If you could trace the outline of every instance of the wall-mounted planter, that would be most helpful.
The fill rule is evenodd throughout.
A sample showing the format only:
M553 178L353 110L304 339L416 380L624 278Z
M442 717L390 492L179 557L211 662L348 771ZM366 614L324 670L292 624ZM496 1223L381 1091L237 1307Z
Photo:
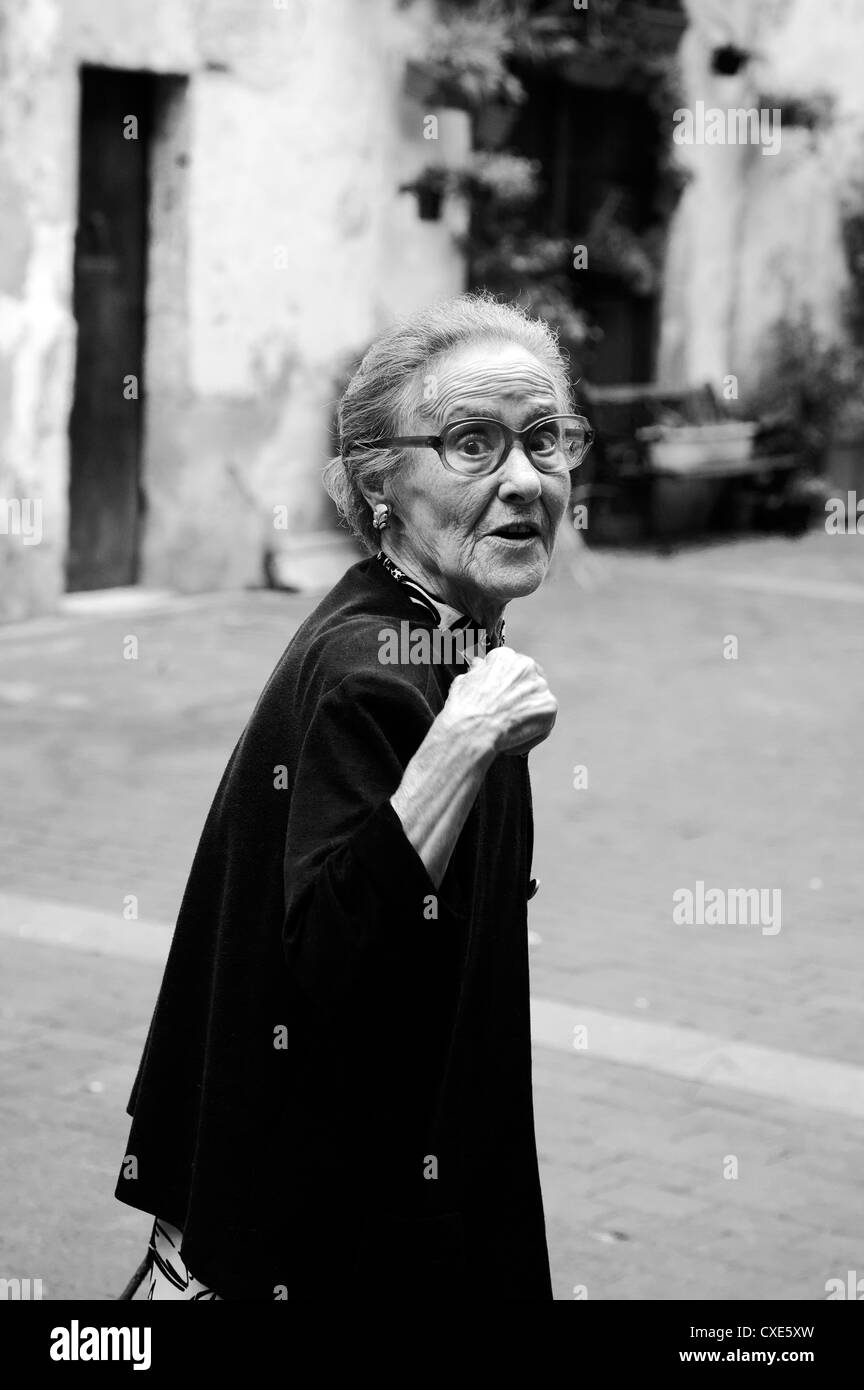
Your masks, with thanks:
M834 94L821 89L812 92L799 94L776 92L761 92L754 104L761 110L780 109L784 132L796 128L812 131L825 130L833 124L836 102Z
M416 191L419 219L426 221L435 221L440 220L443 202L443 195L442 190L421 186Z
M726 467L733 469L752 457L754 436L758 427L756 422L726 421L713 424L686 426L650 426L638 431L636 436L647 442L651 465L657 470L689 476L701 471L720 472Z
M426 169L415 179L399 186L399 191L413 193L417 199L419 219L426 221L440 220L444 195L447 190L448 174L446 170L437 168Z
M713 49L711 57L711 69L714 74L724 76L732 76L737 74L742 67L746 65L752 55L731 42Z

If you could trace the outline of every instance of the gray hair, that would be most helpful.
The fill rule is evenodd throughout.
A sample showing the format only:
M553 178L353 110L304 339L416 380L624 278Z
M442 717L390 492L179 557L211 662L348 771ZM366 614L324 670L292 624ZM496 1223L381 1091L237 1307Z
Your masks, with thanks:
M340 451L325 465L323 483L343 519L371 553L380 549L379 535L371 525L371 510L361 488L376 489L405 462L407 449L348 448L354 442L404 433L404 421L420 399L421 373L428 374L442 356L465 345L484 341L516 344L531 352L552 374L564 412L574 410L569 368L553 329L514 304L499 301L488 291L463 295L412 314L389 327L368 349L346 387L338 407L337 418Z

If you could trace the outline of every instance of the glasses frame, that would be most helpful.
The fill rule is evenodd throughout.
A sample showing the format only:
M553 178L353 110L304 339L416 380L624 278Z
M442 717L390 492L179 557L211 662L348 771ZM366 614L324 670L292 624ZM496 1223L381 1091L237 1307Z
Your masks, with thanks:
M429 447L435 450L443 466L455 475L464 478L486 477L494 473L507 459L515 442L519 441L528 459L539 473L552 476L556 473L573 472L582 464L596 437L596 433L585 417L576 413L559 413L541 417L519 430L513 429L502 422L491 417L470 417L450 421L438 435L396 436L382 437L378 439L353 441L346 450L347 454L358 448ZM480 473L466 473L452 466L445 457L447 437L453 429L467 425L492 423L499 427L504 434L505 446L502 456L493 466ZM537 465L528 444L528 436L541 425L550 420L570 419L578 421L584 429L586 437L582 452L577 462L564 469L545 469Z

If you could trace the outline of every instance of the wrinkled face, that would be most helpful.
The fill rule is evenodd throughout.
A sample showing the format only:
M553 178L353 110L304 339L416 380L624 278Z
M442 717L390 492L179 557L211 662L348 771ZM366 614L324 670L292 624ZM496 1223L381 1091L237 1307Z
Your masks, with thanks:
M501 609L509 600L536 590L548 570L556 534L570 495L570 473L540 473L531 463L518 440L493 474L479 477L462 477L445 468L433 449L412 449L404 466L394 474L388 496L393 508L393 529L385 532L385 548L442 599L476 616ZM445 425L462 418L487 417L519 429L547 415L567 412L550 373L531 352L514 343L469 344L438 360L425 378L423 394L431 399L419 402L413 418L405 421L405 434L437 433ZM497 534L502 526L528 522L534 534L522 539Z

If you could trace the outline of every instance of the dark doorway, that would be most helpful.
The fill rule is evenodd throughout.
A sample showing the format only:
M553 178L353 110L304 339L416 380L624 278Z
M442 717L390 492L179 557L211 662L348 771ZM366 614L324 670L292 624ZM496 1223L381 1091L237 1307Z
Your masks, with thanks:
M551 236L565 236L589 249L588 267L572 273L571 292L573 301L603 333L585 364L585 374L598 383L646 381L653 376L658 314L658 287L641 284L625 253L656 224L655 198L661 137L657 119L644 95L616 87L582 86L561 78L538 79L529 73L522 77L529 95L515 132L514 147L542 163L544 188L537 213L538 228Z
M147 251L148 166L155 80L147 74L84 66L81 72L79 200L74 269L74 313L77 324L77 350L73 407L70 420L69 544L67 558L67 588L81 590L134 584L138 581L141 513L140 455L143 400L144 311Z

